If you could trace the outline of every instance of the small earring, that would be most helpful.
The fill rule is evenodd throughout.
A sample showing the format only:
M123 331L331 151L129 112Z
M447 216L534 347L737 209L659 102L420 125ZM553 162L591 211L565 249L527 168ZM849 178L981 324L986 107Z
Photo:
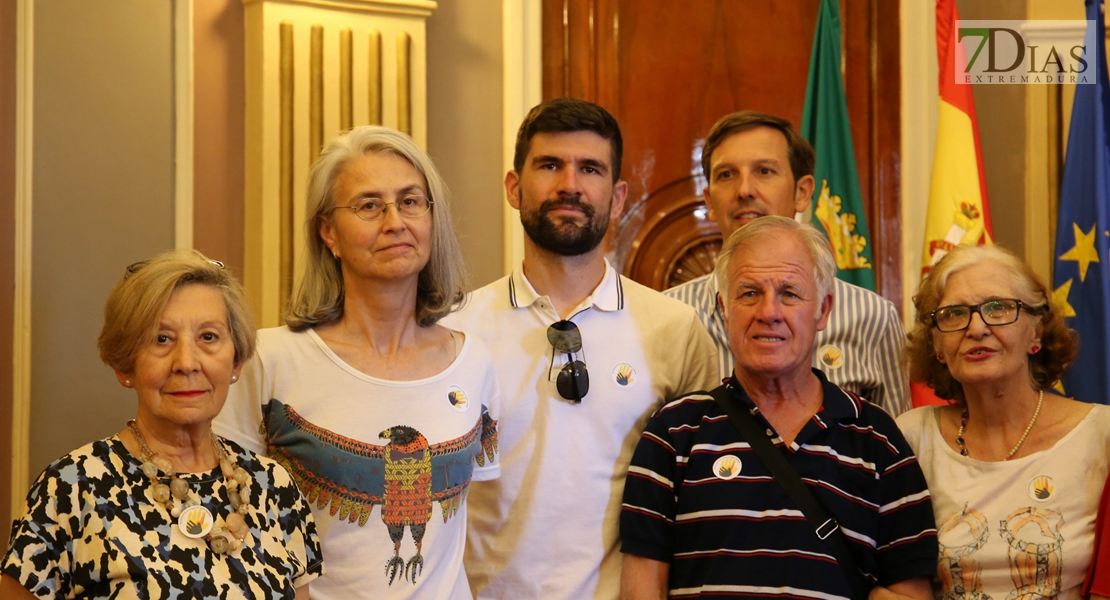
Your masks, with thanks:
M937 361L943 363L943 357L941 354L937 354L936 357Z
M1036 354L1040 351L1041 347L1038 345L1034 345L1032 348L1032 354Z
M124 383L125 386L130 387L131 387L131 383L130 379L126 379Z
M238 379L238 376L236 375L232 375L231 378L231 382L235 383Z

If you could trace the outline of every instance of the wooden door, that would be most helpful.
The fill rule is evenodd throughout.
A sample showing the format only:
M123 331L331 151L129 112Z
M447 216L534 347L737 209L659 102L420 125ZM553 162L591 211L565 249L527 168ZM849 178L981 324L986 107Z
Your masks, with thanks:
M701 148L710 127L721 115L750 108L786 117L799 128L819 0L543 0L544 98L576 96L600 103L620 121L625 143L622 177L630 186L624 218L612 226L609 253L624 274L657 289L664 289L710 270L722 237L702 202ZM845 85L863 199L872 239L879 292L901 307L901 275L899 184L899 3L885 0L841 0Z

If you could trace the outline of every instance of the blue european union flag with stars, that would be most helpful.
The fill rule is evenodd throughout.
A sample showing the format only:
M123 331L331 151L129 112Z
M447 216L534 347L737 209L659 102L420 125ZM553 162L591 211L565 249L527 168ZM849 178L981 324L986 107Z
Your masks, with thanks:
M1092 85L1076 85L1065 162L1056 235L1053 300L1080 335L1079 356L1063 379L1064 393L1079 400L1100 403L1110 403L1110 334L1107 327L1110 307L1110 161L1110 86L1108 82L1102 0L1086 0L1088 27L1095 27L1093 58L1087 51L1087 64L1096 70L1096 83Z

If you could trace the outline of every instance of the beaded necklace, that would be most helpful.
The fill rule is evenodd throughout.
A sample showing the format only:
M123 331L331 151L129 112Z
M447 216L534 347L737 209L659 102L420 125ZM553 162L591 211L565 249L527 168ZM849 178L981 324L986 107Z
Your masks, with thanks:
M199 498L187 481L178 478L169 459L150 450L134 419L126 423L140 447L143 474L151 480L151 496L154 501L165 506L178 521L177 525L184 536L196 539L204 538L213 553L220 554L239 549L248 530L244 517L250 510L249 493L251 477L248 471L234 464L212 432L211 439L229 495L232 511L224 518L225 526L216 525L212 512L202 505ZM169 479L169 484L164 483L163 479Z
M1044 394L1042 389L1039 394L1038 401L1033 416L1016 444L1007 455L1004 460L1008 460L1013 457L1024 442L1034 426L1042 406ZM961 423L957 434L956 441L960 448L960 455L967 457L968 453L963 436L969 414L965 406L961 416Z

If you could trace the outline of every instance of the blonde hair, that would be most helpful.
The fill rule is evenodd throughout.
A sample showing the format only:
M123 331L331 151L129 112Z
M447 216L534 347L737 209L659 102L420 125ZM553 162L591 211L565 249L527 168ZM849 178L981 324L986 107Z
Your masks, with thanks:
M220 262L211 260L195 250L174 250L130 266L110 291L104 309L104 322L97 344L101 360L113 369L125 373L133 373L136 358L141 349L152 341L163 311L174 291L185 285L196 284L211 287L222 296L227 312L227 322L235 351L234 362L236 366L243 364L253 355L255 348L255 330L241 285Z
M714 270L719 292L726 295L730 292L729 283L729 263L734 253L742 247L749 246L767 237L778 238L782 232L789 232L805 247L814 266L813 275L819 298L823 298L831 290L837 269L828 239L811 225L799 223L793 219L781 216L773 215L759 218L741 227L729 236L719 253Z
M938 307L950 277L961 270L982 263L992 264L1009 274L1015 284L1022 303L1034 308L1043 307L1038 325L1041 338L1041 351L1028 357L1031 385L1038 390L1045 390L1058 382L1078 354L1078 335L1066 325L1060 309L1052 304L1050 290L1041 278L1022 260L1008 250L997 245L983 246L960 245L952 249L939 261L922 281L913 299L917 313L914 327L908 337L906 355L912 380L923 382L933 387L938 397L959 402L965 401L962 385L952 377L947 365L937 360L933 339L933 327L932 314Z
M424 327L431 326L463 302L466 285L466 269L450 216L451 204L446 185L430 159L408 136L395 130L378 126L360 126L328 142L311 169L308 182L305 226L306 252L302 275L290 301L286 314L286 324L296 332L336 321L342 317L345 291L341 267L320 236L319 227L322 220L332 218L328 213L334 206L334 186L339 174L350 160L372 152L388 153L407 160L424 178L432 205L432 230L431 253L428 262L419 274L416 307L417 322Z

